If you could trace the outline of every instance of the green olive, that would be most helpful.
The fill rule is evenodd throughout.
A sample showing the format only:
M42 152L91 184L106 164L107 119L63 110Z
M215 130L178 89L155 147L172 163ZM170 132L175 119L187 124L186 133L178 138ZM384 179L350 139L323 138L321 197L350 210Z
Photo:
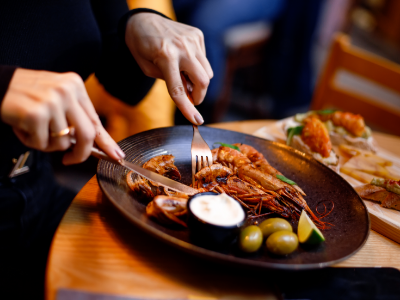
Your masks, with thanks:
M252 225L245 228L240 232L239 239L239 245L242 251L250 253L253 252L257 251L261 246L263 241L263 236L261 231L259 227L254 225Z
M285 231L294 232L290 223L284 219L280 218L269 218L271 219L264 220L259 226L263 234L263 238L267 238L273 233L279 231Z
M267 249L271 252L278 255L284 255L292 253L298 246L298 240L297 235L292 232L284 231L279 231L272 234L267 238L266 243Z

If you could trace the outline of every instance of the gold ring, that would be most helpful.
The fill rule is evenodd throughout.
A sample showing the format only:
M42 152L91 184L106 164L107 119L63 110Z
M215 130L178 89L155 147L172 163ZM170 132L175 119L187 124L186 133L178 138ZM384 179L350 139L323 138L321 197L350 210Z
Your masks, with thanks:
M56 133L55 132L51 132L51 137L57 138L55 137L60 137L68 135L74 135L74 128L75 130L74 126L70 126Z

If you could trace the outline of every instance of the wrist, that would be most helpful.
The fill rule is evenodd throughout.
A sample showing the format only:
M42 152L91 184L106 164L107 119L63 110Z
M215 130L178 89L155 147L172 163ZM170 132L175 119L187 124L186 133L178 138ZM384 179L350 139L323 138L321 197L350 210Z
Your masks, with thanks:
M128 19L126 24L124 40L127 45L128 45L127 41L133 37L133 32L135 28L141 24L145 20L150 20L155 17L155 18L159 18L161 17L155 14L143 11L139 11L131 15Z
M141 13L149 13L161 16L165 18L170 19L170 18L159 12L151 9L145 8L139 8L131 10L129 12L122 16L119 22L118 27L118 34L120 38L120 40L125 42L128 22L131 18L133 15Z

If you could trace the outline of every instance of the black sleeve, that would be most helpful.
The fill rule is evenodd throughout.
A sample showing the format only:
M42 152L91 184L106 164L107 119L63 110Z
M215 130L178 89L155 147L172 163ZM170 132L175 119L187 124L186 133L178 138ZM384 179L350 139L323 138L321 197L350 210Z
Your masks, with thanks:
M17 67L15 66L0 65L0 107L1 109L1 104L4 97L8 89L9 84Z
M143 99L154 83L155 79L146 77L134 59L125 43L125 32L126 24L130 16L135 13L144 11L149 12L160 13L147 9L137 9L129 11L127 6L126 1L104 0L92 0L92 8L101 32L102 40L102 52L101 57L95 72L96 77L109 93L127 103L132 105L137 103Z

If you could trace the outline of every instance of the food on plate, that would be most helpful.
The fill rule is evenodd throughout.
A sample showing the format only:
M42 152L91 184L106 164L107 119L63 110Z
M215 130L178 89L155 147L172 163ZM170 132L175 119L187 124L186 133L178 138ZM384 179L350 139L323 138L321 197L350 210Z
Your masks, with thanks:
M175 159L173 155L162 155L152 158L143 165L143 169L144 168L157 173L166 177L170 178L170 179L179 181L181 179L181 175L179 171L175 165L174 166L174 161Z
M291 127L287 128L287 144L303 152L310 154L317 160L334 169L335 169L339 162L339 158L338 157L332 148L328 130L319 118L314 115L311 115L301 121L303 122L301 126Z
M264 238L267 250L272 253L278 255L286 255L291 253L297 249L298 245L298 237L293 231L291 224L286 220L279 218L271 218L263 221L259 226L253 225L247 227L242 230L239 236L239 246L242 251L250 253L255 252L260 248Z
M242 230L241 231L239 235L239 246L241 250L245 252L250 253L258 251L262 244L263 240L263 235L261 230L258 226L254 225L251 225L246 227Z
M148 215L156 218L165 224L178 224L187 227L186 223L183 217L186 217L187 209L186 204L188 199L182 198L162 195L158 195L148 204L146 208L146 212Z
M364 199L379 202L382 207L400 210L400 180L397 181L393 180L388 180L376 178L371 181L370 185L369 183L355 188L359 195Z
M294 119L295 123L303 124L305 120L311 116L313 116L321 120L324 124L329 132L330 138L333 145L338 145L345 144L357 147L363 149L375 152L375 148L370 128L366 126L363 117L358 114L354 114L350 112L346 112L331 110L321 110L317 111L311 111L301 114L295 114Z
M300 217L300 219L298 225L298 239L300 243L309 244L318 244L324 241L325 241L325 239L323 235L320 230L319 230L308 216L305 211L303 211Z
M243 144L235 144L239 151L231 147L221 146L212 150L214 164L199 171L195 176L194 188L201 192L207 192L224 193L238 201L247 211L248 219L254 219L275 213L285 218L298 221L302 210L306 211L319 228L326 228L327 224L314 214L304 199L305 193L299 186L271 166L263 155L251 146ZM174 222L181 225L185 220L183 207L188 199L188 195L172 191L155 183L137 176L133 177L131 171L127 175L127 184L133 191L149 201L147 211L149 215L164 223ZM151 168L156 171L176 178L180 177L179 171L174 165L174 160L172 156L165 157L161 156L153 158L144 164L143 168ZM178 203L176 198L183 198ZM163 164L160 168L156 163Z
M392 166L393 162L389 160L379 156L375 153L371 151L360 149L356 147L342 144L338 146L340 153L341 153L350 157L357 156L362 156L366 158L371 162L375 163L384 167L387 166Z
M362 137L366 138L370 136L371 133L369 128L365 124L363 117L361 115L355 114L349 112L345 112L332 110L321 110L317 111L310 111L306 113L302 114L296 114L294 118L296 122L303 122L307 117L314 116L318 118L323 122L327 122L327 126L329 129L329 131L337 132L341 134L351 135L355 137Z
M127 173L126 178L127 183L131 190L137 193L138 196L145 199L151 199L158 195L166 195L174 197L188 198L187 194L182 193L170 190L153 182L139 176L138 175L134 181L132 175L135 174L131 171ZM180 180L181 176L180 172L174 164L175 159L173 155L161 155L152 158L146 162L142 167L174 180Z
M344 174L348 175L364 183L369 183L375 177L396 180L400 178L400 173L398 169L393 167L393 162L381 157L370 151L363 150L353 147L345 145L340 145L339 150L344 153L351 158L340 167L340 171Z
M387 180L376 178L374 178L371 182L371 184L377 186L382 187L389 191L400 195L400 180L397 181L393 180Z
M213 192L206 192L196 194L190 197L187 204L188 213L187 220L191 239L197 244L207 246L214 248L223 248L231 244L238 236L243 225L246 221L246 215L242 206L234 199L225 194L220 194Z
M369 183L375 176L371 174L361 171L354 169L343 167L340 170L344 178L344 175L347 175L355 179L360 182L365 183Z
M273 233L267 238L266 242L266 246L269 251L277 255L286 255L291 253L297 249L298 245L298 239L296 234L292 232L286 231L278 231Z
M388 169L387 168L372 161L364 156L358 155L353 157L343 165L340 169L340 171L348 175L351 170L356 170L380 177L387 178L391 178L392 177Z
M267 238L273 233L279 231L287 231L292 232L293 230L291 225L287 220L280 218L271 218L264 220L259 226L263 234L263 238Z
M332 148L332 145L330 140L328 131L322 122L318 118L311 116L304 120L304 125L303 129L301 133L301 140L314 152L319 153L322 157L326 158L330 156Z
M221 226L233 226L242 222L245 218L245 214L243 209L237 201L230 197L225 194L220 194L218 195L206 195L197 197L190 202L190 208L193 214L198 218L210 224Z
M293 186L301 195L306 196L305 192L293 181L287 178L280 172L271 166L265 157L253 147L245 144L238 143L232 145L238 148L236 149L247 156L257 169L264 173L274 176L282 181L287 183Z
M213 161L221 164L233 170L233 174L226 180L226 184L220 184L216 189L221 192L226 192L226 193L245 205L250 209L250 215L259 216L262 208L267 208L269 211L277 213L284 217L288 217L296 219L300 212L298 207L303 207L311 216L315 222L319 223L321 221L314 214L308 206L303 197L305 193L299 188L280 179L278 175L273 176L261 168L257 168L257 164L252 162L248 156L252 157L257 150L250 146L245 145L254 149L251 151L243 153L228 147L220 147L212 150L213 157ZM196 173L197 184L197 188L207 188L210 184L202 177L198 177ZM259 157L263 157L260 152ZM323 221L319 224L323 226Z

